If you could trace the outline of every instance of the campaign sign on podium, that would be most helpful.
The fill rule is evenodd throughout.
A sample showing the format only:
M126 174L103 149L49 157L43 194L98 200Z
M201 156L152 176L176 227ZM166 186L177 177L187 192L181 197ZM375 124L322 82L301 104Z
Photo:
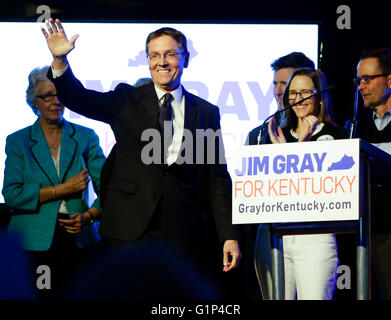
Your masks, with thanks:
M359 220L359 170L360 148L359 139L344 139L321 141L277 144L250 146L243 146L238 151L231 172L233 183L232 201L233 224L260 223L296 222Z

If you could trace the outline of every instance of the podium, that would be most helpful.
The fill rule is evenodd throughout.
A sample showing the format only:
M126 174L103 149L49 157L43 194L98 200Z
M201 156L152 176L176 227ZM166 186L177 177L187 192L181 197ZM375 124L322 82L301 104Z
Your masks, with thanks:
M266 295L266 299L280 300L284 299L284 275L283 252L283 245L282 236L289 235L327 233L356 233L357 237L356 248L356 261L357 275L356 279L357 287L357 300L369 300L371 297L371 191L371 185L385 183L389 184L391 173L391 156L378 148L363 140L360 140L359 195L359 219L346 221L318 222L271 223L267 226L270 233L271 267L272 280L272 290L267 290ZM258 280L265 285L266 280L262 279L261 263L256 255L254 260L257 271Z

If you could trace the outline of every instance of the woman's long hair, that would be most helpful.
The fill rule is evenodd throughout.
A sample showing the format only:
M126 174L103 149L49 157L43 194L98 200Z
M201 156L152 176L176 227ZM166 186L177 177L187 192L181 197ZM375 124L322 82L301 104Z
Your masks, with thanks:
M300 75L306 76L310 78L313 82L315 90L319 92L325 90L328 86L327 80L325 76L322 71L318 69L305 68L301 68L295 70L290 77L286 85L283 95L283 100L284 108L290 105L289 99L289 95L290 85L293 78ZM334 124L332 113L332 107L331 100L329 92L324 92L318 96L314 97L315 99L314 107L313 111L313 115L317 117L320 122ZM298 125L298 119L296 115L292 109L288 109L284 114L281 123L281 127L289 129L296 129Z

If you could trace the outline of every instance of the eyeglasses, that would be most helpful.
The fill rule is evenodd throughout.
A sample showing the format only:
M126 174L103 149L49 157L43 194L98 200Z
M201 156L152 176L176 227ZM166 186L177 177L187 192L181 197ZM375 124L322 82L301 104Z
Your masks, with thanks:
M296 91L289 91L288 94L288 99L291 100L295 100L298 94L303 99L309 98L313 93L317 93L318 91L316 90L308 89L304 89L298 92Z
M39 95L36 96L46 102L51 102L56 96L57 98L57 94L49 93L42 95L37 96Z
M373 79L380 77L382 77L390 75L391 73L384 73L386 74L370 75L365 75L361 77L355 77L354 76L353 81L355 85L360 85L361 83L365 84L369 84Z
M154 53L147 55L148 60L152 62L156 62L161 60L161 58L162 56L165 61L172 61L176 59L178 59L179 55L180 55L185 52L169 52L162 54L158 53Z

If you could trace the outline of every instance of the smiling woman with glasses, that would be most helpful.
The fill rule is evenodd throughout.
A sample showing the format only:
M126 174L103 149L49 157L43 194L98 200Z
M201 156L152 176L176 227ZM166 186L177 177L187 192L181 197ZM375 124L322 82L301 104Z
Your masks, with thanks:
M297 106L292 109L294 110L289 109L285 112L281 124L281 128L285 128L297 133L300 137L298 141L303 141L310 140L313 132L319 123L335 125L332 119L332 108L330 94L325 90L328 86L327 80L322 71L308 68L301 68L294 71L287 83L283 95L283 106L287 107L301 99L308 98L312 95L320 92L325 91L319 95L309 99ZM308 119L312 119L311 123L308 122Z
M95 221L100 218L99 196L95 201L89 198L89 182L92 178L97 194L100 183L100 172L105 160L98 138L93 130L68 122L63 118L64 106L58 99L56 88L47 77L48 67L34 69L29 75L26 96L27 103L38 117L34 124L9 135L6 141L6 156L3 190L2 190L6 204L14 210L8 228L9 232L17 232L23 237L23 247L31 261L31 275L36 275L37 266L48 265L51 272L52 286L51 290L38 290L34 285L32 291L40 298L59 297L70 279L67 275L71 275L85 252L80 249L96 244L100 238ZM37 278L33 278L31 284L35 284Z
M284 107L288 107L295 103L299 103L292 108L287 110L281 122L281 127L276 128L276 122L274 118L269 122L269 133L271 141L275 144L279 143L313 141L330 140L347 138L347 132L334 124L332 117L331 100L328 92L323 92L328 86L326 78L321 71L308 68L294 70L286 85L283 96ZM337 246L335 234L308 234L283 236L284 260L285 300L297 299L302 300L331 300L335 289L338 261ZM312 97L315 93L321 93L316 95ZM300 102L304 98L308 99Z

